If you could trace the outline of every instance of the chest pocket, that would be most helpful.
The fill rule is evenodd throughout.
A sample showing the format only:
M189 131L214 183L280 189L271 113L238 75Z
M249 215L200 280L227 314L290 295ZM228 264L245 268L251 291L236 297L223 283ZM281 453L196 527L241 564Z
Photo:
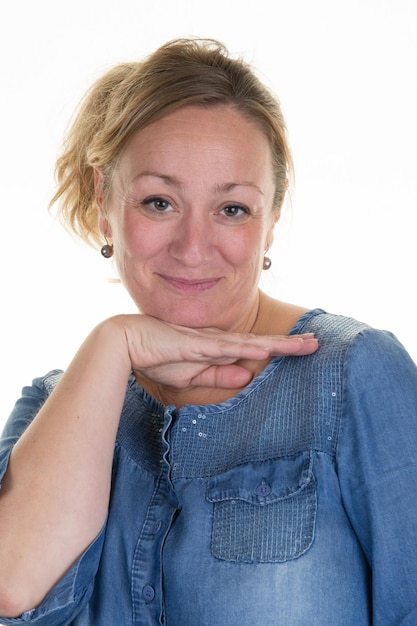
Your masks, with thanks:
M282 562L296 558L306 552L313 542L316 513L316 487L312 467L312 453L304 452L296 456L259 463L248 464L234 468L210 480L206 496L207 500L213 503L213 514L211 548L213 556L223 560L252 563L273 562Z

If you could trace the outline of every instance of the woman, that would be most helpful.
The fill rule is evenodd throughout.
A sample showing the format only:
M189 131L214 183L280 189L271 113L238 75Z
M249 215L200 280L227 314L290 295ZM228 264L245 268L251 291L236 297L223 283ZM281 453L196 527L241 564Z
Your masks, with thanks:
M72 128L57 167L62 214L69 225L85 239L98 243L104 257L113 257L123 283L141 313L109 318L92 330L65 373L54 371L25 388L5 429L0 454L2 485L0 496L0 609L4 624L75 625L165 624L171 626L411 624L417 623L416 548L417 503L412 486L417 477L416 451L417 371L409 356L392 336L355 321L283 303L266 296L258 289L259 274L271 264L266 256L287 188L291 162L280 106L244 62L230 59L223 47L213 41L179 40L165 45L142 63L116 66L93 86Z

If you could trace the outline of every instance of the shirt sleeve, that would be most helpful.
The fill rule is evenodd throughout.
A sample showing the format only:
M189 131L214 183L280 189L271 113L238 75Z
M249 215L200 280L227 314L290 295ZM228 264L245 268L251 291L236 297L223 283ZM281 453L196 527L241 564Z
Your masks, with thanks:
M60 626L70 623L84 607L90 598L101 555L105 531L105 526L98 536L64 576L47 595L41 605L25 613L18 618L10 619L0 617L0 624L5 625L35 624L39 626ZM56 370L42 378L34 379L32 386L24 387L21 398L17 402L5 426L0 442L0 489L2 479L7 469L9 457L14 445L34 418L62 373Z
M417 367L403 347L392 334L382 331L368 330L361 333L353 342L346 356L343 385L343 410L337 456L337 466L344 505L370 566L372 590L373 626L417 625Z

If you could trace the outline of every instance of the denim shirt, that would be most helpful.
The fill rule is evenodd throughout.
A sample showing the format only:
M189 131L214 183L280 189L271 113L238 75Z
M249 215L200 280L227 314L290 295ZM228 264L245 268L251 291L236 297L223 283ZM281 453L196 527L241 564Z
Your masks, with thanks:
M107 521L99 536L39 606L16 619L2 619L5 625L34 623L40 626L279 626L417 625L417 369L403 347L389 332L375 330L348 318L331 315L317 309L304 315L291 332L314 332L319 340L319 351L306 357L277 357L236 397L217 405L165 407L147 394L132 377L129 381L114 452L112 489ZM5 471L11 447L38 410L61 375L56 370L25 389L5 429L0 450L0 477Z

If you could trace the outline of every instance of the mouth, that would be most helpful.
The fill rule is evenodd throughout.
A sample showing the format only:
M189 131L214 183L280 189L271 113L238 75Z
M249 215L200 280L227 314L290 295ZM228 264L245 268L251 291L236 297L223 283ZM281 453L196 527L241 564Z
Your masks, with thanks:
M188 279L175 277L167 275L159 274L160 278L171 287L177 291L186 294L197 294L205 292L211 289L218 284L221 278L206 278Z

